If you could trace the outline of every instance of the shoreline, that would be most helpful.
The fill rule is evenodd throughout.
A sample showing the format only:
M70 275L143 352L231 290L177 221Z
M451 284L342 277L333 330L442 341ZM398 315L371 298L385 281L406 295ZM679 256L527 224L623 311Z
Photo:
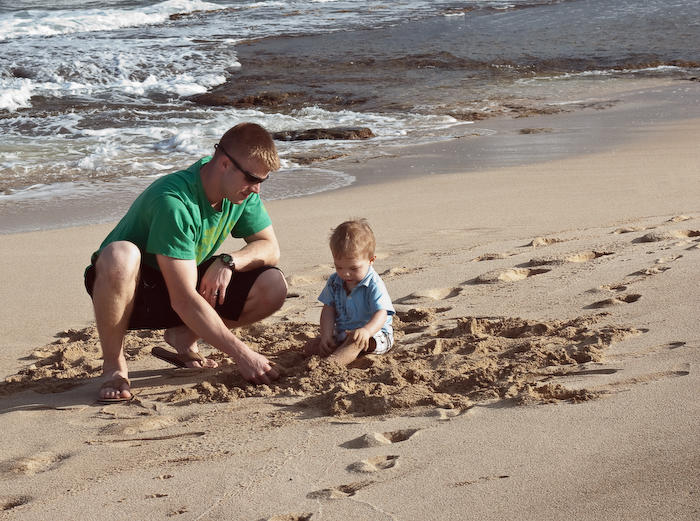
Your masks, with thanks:
M458 126L446 136L436 136L436 142L412 146L381 146L374 158L359 160L354 156L313 164L313 168L325 168L341 172L356 179L351 185L317 192L321 193L392 180L438 174L465 172L530 164L601 151L623 144L653 130L652 126L675 120L700 117L700 87L697 83L683 80L647 80L627 80L603 91L595 97L581 100L572 111L516 118L500 116ZM118 221L134 199L152 180L136 179L136 187L131 189L121 185L108 194L83 196L78 192L75 196L44 200L29 199L0 205L0 235L103 224ZM425 163L421 157L437 157L444 154L445 158ZM411 164L417 157L421 167ZM317 195L313 193L288 199Z

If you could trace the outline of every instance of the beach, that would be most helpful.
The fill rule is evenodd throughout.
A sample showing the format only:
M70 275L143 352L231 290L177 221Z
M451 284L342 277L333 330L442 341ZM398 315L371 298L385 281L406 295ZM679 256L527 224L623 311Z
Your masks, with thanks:
M172 369L148 353L163 342L159 332L130 332L125 345L135 399L128 404L96 404L101 360L89 299L82 286L82 271L112 223L3 235L2 336L0 353L2 450L0 519L224 519L288 521L392 519L695 520L700 513L699 385L700 329L697 322L700 243L699 83L670 80L607 108L503 120L498 144L479 135L392 150L392 154L341 166L360 182L338 190L266 202L278 236L290 293L282 310L237 334L285 370L275 386L246 386L228 360L205 344L200 347L222 365L210 371ZM377 237L377 272L383 277L397 309L395 348L385 356L365 356L347 370L300 354L305 340L316 334L320 308L317 297L333 267L326 241L331 227L352 216L367 217ZM495 166L480 159L501 152L504 160ZM231 239L224 251L241 247Z

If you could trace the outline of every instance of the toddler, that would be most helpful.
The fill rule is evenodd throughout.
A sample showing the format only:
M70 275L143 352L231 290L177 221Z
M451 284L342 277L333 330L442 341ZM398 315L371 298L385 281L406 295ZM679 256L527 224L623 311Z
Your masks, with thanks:
M365 218L343 222L333 231L329 241L336 272L330 276L318 299L323 305L320 320L320 336L309 341L305 347L305 353L326 356L344 365L351 363L363 352L378 354L386 353L393 346L392 316L395 312L385 285L372 266L375 259L375 237Z

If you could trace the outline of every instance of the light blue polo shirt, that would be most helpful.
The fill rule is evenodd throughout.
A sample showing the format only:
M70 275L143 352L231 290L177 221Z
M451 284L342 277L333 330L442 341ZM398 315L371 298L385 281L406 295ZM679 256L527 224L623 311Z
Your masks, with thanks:
M370 266L367 274L348 295L344 287L342 279L335 272L330 276L323 290L317 299L325 305L333 306L336 311L336 317L335 330L337 335L346 331L360 328L367 324L376 312L383 309L387 311L387 320L381 329L393 340L392 315L396 313L385 285L372 266Z

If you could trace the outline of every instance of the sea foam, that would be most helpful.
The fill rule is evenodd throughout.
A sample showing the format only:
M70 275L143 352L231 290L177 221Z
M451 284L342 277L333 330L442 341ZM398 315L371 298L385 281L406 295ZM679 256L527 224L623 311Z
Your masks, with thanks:
M0 17L0 40L30 36L47 36L85 32L109 31L129 27L135 27L161 23L169 19L171 15L188 13L198 11L212 11L221 9L220 5L198 0L169 0L152 6L135 9L97 9L75 10L34 10L11 13Z

